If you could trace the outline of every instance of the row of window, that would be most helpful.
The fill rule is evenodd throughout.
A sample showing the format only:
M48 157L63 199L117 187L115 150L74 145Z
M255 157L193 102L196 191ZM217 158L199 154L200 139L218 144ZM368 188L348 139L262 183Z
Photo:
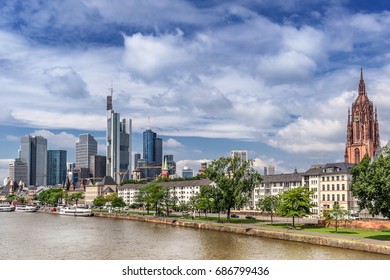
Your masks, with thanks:
M327 177L323 176L322 179L322 181L335 181L336 178L336 181L340 181L340 178L342 182L344 179L344 175L340 175L342 176L325 176Z
M322 200L324 201L345 201L345 194L336 194L338 195L332 194L333 195L327 194L328 195L323 194L322 196ZM341 197L341 200L340 199Z
M345 184L341 184L341 189L340 188L340 184L331 184L333 185L327 184L326 187L324 183L322 186L322 191L328 191L332 190L333 191L337 190L338 191L340 190L344 191L345 189Z

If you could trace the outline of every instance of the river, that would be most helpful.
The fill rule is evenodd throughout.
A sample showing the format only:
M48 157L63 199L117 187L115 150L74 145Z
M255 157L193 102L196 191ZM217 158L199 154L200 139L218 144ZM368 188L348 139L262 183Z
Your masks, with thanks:
M13 212L9 213L0 213L0 260L7 260L253 260L257 259L262 260L365 260L390 259L390 256L378 254L285 241L219 232L143 222L93 217L76 217L42 213L28 213Z

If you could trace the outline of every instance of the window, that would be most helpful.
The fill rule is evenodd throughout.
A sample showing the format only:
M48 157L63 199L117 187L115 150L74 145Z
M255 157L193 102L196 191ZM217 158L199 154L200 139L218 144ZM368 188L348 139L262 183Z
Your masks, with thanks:
M325 185L322 185L322 190L325 191Z
M328 183L327 185L327 191L331 190L330 189L330 185Z
M345 188L345 184L342 184L342 189L344 192Z
M322 200L325 201L325 194L322 195Z
M339 184L335 185L337 186L337 191L341 190L340 189L340 185Z
M336 180L339 181L339 176L336 176Z
M330 195L328 193L327 197L327 201L330 201Z
M332 201L335 201L335 194L332 194Z
M334 181L334 176L333 177L332 175L331 180Z
M336 190L335 189L335 187L333 183L332 185L332 191Z
M327 178L327 181L329 181L329 176L325 177Z
M342 201L345 201L345 194L342 194Z
M340 201L340 196L341 195L337 194L337 201Z
M325 177L322 177L322 181L325 181Z

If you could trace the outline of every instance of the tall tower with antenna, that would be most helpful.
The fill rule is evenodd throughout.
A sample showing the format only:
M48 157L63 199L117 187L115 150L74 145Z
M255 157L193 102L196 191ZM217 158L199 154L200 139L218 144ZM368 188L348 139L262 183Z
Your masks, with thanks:
M132 142L132 119L124 119L120 120L120 114L115 112L113 108L113 86L111 83L110 94L107 98L107 118L106 141L107 163L106 170L106 174L110 176L119 184L121 181L129 179L132 169L131 164Z

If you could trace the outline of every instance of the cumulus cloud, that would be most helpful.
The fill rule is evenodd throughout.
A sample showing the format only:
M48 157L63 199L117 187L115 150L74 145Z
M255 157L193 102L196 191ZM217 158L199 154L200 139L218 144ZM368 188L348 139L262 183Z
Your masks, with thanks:
M72 99L78 99L85 98L89 96L86 83L78 73L76 73L72 67L54 67L45 71L45 75L47 76L47 81L45 85L48 91L52 94L56 96Z
M75 149L75 144L78 139L79 138L74 135L70 134L66 132L61 132L57 134L47 130L37 130L30 134L36 136L41 136L47 139L49 149Z
M164 142L164 147L171 148L183 147L183 144L176 140L172 138L170 138L165 141Z
M185 65L191 62L191 56L188 51L184 48L185 45L182 31L178 30L176 34L169 34L157 36L147 35L142 35L140 32L130 36L123 35L125 42L124 64L135 74L141 75L142 78L151 79L159 75L173 75Z

